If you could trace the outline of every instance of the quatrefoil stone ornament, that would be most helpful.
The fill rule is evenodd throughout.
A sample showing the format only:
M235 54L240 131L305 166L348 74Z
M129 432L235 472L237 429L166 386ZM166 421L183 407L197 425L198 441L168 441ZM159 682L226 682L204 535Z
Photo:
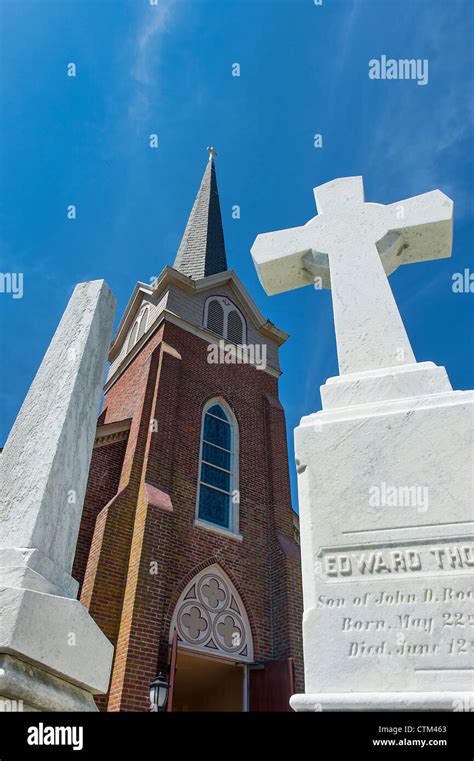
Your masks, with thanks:
M202 586L202 595L206 598L208 603L211 608L217 608L220 602L224 601L226 596L224 590L220 586L218 580L212 577L208 583Z
M201 614L200 609L196 606L192 606L189 612L183 614L182 619L183 626L186 626L192 639L197 639L200 637L201 633L207 630L208 624L205 618Z
M241 639L241 634L240 630L236 625L233 617L229 615L226 615L223 621L217 624L217 631L227 647L228 648L239 647Z

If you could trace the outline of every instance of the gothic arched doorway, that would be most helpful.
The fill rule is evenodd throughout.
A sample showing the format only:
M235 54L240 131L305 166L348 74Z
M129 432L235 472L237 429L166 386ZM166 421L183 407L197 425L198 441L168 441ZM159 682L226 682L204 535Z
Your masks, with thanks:
M176 649L176 669L173 681L173 711L248 711L247 687L248 683L248 666L253 660L253 642L249 620L243 603L232 581L218 564L213 564L198 573L184 588L175 607L170 628L170 645L175 637Z

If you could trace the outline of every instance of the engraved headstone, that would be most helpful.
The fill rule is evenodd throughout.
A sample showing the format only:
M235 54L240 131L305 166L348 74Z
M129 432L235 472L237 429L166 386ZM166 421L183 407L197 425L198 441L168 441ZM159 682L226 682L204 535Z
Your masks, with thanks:
M77 285L11 431L0 461L0 701L20 702L25 710L96 710L92 694L107 691L113 647L76 597L78 585L71 575L96 427L96 419L101 393L102 378L108 351L115 309L115 300L105 281L94 281Z
M306 694L292 696L291 705L296 710L473 710L474 684L473 391L453 391L445 370L429 362L417 363L386 276L402 264L450 256L452 241L452 202L439 190L386 206L364 202L362 177L338 179L315 189L318 215L302 227L257 236L251 252L265 291L272 294L315 282L332 290L340 375L327 381L321 389L322 410L303 418L295 434L301 526L304 603L303 626Z

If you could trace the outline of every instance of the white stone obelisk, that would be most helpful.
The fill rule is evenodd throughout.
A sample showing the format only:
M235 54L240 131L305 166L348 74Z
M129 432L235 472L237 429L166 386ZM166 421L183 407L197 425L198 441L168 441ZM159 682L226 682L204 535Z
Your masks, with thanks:
M96 710L92 695L107 691L113 651L112 646L76 597L78 585L71 575L96 427L103 377L115 312L115 300L106 283L101 280L77 285L15 422L0 458L0 700L17 702L25 710Z
M453 391L445 369L430 362L417 363L386 276L402 264L451 256L452 237L452 201L438 190L386 206L364 202L362 177L348 177L315 188L318 215L301 227L258 236L251 251L263 286L269 295L312 283L331 288L340 374L321 387L322 410L303 418L295 433L300 511L304 606L303 629L306 694L292 696L291 705L296 710L474 710L474 590L473 391Z

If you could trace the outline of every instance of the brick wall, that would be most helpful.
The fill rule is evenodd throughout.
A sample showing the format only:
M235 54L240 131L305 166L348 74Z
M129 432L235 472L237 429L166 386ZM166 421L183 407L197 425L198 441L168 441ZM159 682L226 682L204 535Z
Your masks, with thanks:
M89 474L88 486L83 510L79 535L72 575L79 582L81 590L97 516L100 511L117 493L126 447L126 440L122 440L94 449Z
M115 444L94 450L86 505L94 505L83 519L76 563L78 569L83 569L85 552L90 548L81 599L116 648L109 698L98 699L99 706L111 710L148 710L148 687L160 666L166 666L170 621L176 601L184 585L198 570L217 561L233 581L244 602L251 623L256 661L294 656L298 692L302 689L301 618L302 614L301 585L298 551L293 539L284 415L278 400L278 379L247 365L208 365L205 341L166 321L105 396L101 424L133 418L119 477L111 465L102 501L98 498L100 472L104 462L113 462L115 455L102 452ZM210 398L221 395L231 407L238 422L240 445L240 542L194 525L198 476L200 432L203 406ZM149 506L144 483L154 486L163 497ZM94 535L90 541L94 512L98 514ZM150 419L157 420L157 432L150 429ZM119 495L110 501L110 492L119 488ZM159 573L150 574L151 562Z

